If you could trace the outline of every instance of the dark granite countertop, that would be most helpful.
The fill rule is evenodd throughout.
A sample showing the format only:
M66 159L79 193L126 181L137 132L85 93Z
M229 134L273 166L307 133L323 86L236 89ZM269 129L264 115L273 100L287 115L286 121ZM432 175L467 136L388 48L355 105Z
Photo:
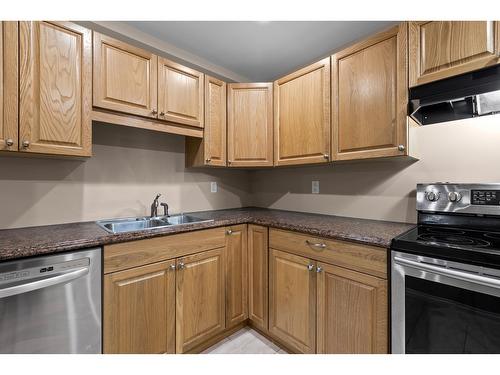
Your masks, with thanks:
M111 234L102 229L94 222L85 222L11 229L0 230L0 261L85 248L172 234L215 227L249 223L294 231L332 239L336 239L354 242L386 248L390 246L391 239L414 226L411 224L363 219L278 210L249 207L244 208L197 212L193 214L201 218L215 219L211 222L195 223L172 227L119 234Z

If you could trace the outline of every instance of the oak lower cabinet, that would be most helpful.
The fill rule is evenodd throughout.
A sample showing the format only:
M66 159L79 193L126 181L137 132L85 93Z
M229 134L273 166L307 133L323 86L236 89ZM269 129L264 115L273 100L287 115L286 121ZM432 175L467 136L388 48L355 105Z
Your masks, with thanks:
M175 353L175 260L162 262L105 275L104 280L104 295L103 352L128 354L143 353Z
M273 166L273 90L272 83L238 83L228 85L227 112L227 151L228 167L260 167Z
M248 314L250 322L255 327L265 332L268 330L268 227L250 224L248 226Z
M9 21L0 21L0 151L18 151L18 51L18 23Z
M91 129L92 65L92 37L91 30L69 22L21 21L19 25L19 150L24 152L76 156L91 156Z
M224 263L224 248L220 248L181 258L177 260L176 300L176 353L184 353L223 331L225 327L225 286Z
M93 49L93 106L109 110L122 112L145 117L157 118L157 92L158 88L157 75L158 57L152 53L99 33L94 32Z
M317 324L317 353L356 354L368 354L373 353L386 354L388 350L387 316L388 312L387 303L387 281L369 275L324 263L318 263L317 284L318 317Z
M498 21L426 21L422 22L409 22L409 83L411 87L465 73L500 63L500 25Z
M326 58L286 76L274 82L274 150L275 166L284 165L322 163L326 163L330 161L330 63L330 58Z
M205 116L204 134L202 139L187 137L185 154L186 160L186 167L215 166L221 167L226 166L227 130L226 126L227 98L227 84L221 80L205 75L205 83L204 106Z
M226 232L226 245L225 249L226 253L225 259L226 291L226 327L228 328L243 322L248 319L248 258L247 227L246 223L229 227Z
M270 248L269 259L269 333L282 341L289 347L301 353L315 353L316 349L316 276L314 270L314 266L309 259Z
M341 51L332 56L332 160L347 160L401 156L406 156L408 152L407 135L407 100L408 93L407 68L407 24L403 23L384 32L379 33Z

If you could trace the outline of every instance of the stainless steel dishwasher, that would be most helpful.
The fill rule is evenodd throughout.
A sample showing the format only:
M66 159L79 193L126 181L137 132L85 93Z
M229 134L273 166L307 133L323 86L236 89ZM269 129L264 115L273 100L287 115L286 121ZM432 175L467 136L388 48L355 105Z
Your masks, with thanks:
M101 248L86 250L0 263L0 353L101 353Z

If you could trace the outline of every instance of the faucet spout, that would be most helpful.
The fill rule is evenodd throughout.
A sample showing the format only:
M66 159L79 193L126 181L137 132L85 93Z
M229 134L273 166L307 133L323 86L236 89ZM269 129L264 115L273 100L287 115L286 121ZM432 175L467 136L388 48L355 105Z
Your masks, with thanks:
M150 214L151 218L159 216L158 215L158 206L159 204L158 200L161 195L162 194L157 194L153 201L151 205L151 210Z

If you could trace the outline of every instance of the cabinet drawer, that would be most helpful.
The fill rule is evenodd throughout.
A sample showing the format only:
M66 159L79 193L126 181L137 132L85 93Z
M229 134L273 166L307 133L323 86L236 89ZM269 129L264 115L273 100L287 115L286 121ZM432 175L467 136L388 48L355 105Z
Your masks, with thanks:
M224 227L216 228L173 235L128 242L110 245L104 247L104 274L165 260L225 246L225 231Z
M313 259L337 265L383 278L387 278L387 250L382 248L334 240L327 240L322 238L275 229L269 230L269 247L304 256Z

